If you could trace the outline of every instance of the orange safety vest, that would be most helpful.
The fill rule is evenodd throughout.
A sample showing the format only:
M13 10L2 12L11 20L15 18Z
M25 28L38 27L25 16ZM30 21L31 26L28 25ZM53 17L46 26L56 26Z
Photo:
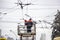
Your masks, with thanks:
M32 20L28 20L27 22L32 22Z

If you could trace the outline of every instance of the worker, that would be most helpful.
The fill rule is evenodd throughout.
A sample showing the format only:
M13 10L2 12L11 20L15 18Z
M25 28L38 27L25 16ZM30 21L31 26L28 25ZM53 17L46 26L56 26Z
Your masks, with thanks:
M31 32L31 28L33 25L33 24L31 17L28 21L26 20L25 19L25 24L27 27L27 32Z
M27 20L23 20L25 21L25 25L27 25Z

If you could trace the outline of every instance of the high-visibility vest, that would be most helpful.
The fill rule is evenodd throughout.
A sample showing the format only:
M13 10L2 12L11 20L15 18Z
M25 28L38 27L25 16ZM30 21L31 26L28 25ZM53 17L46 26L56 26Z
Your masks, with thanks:
M25 20L25 25L30 26L32 26L33 25L32 20L27 20L29 21Z
M27 22L32 22L32 20L28 20Z

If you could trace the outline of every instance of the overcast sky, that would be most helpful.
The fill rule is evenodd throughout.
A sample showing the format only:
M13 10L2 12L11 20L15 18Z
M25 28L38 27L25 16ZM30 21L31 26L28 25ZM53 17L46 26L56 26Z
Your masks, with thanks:
M54 16L57 13L57 9L59 9L60 10L60 0L28 0L28 3L31 3L35 5L29 5L27 9L27 6L24 7L24 9L23 9L23 15L22 15L22 11L21 9L20 6L17 6L17 4L14 3L17 3L17 0L0 0L0 12L2 12L2 13L7 13L7 15L3 15L3 14L0 16L0 18L2 18L2 19L0 19L0 21L2 20L2 21L12 21L8 23L8 22L0 22L0 27L2 29L2 35L6 35L7 34L8 36L13 37L15 38L15 35L8 30L13 30L17 34L17 25L19 25L17 23L12 23L12 22L19 22L20 21L23 22L23 20L19 20L22 19L22 18L29 19L30 18L25 16L24 14L27 14L30 15L33 18L33 20L38 21L38 20L45 20L49 22L49 21L52 22L52 20L54 20ZM36 36L38 39L39 40L40 36L39 35L41 34L41 30L43 30L43 32L42 33L44 33L45 30L38 28L36 30L39 30L39 31L37 31L37 36ZM49 30L46 30L46 32L45 33L48 34L46 40L47 40L47 38L50 38L50 37L48 37L48 36L51 36L51 30L49 29ZM27 3L27 0L21 0L23 3ZM37 27L41 27L41 25L40 24L37 25ZM50 25L46 24L49 27ZM48 18L47 16L49 16ZM45 25L43 25L45 27ZM50 31L49 30L50 30ZM50 33L49 33L50 32ZM12 36L13 35L13 36Z

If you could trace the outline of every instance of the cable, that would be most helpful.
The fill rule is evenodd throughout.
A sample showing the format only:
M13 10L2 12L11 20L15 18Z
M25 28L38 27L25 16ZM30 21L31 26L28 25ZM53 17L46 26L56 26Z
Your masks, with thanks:
M1 22L6 23L19 23L19 21L0 21L1 24ZM21 23L21 22L20 21L20 23Z
M33 8L35 9L32 8L27 10L42 10L40 9L44 10L51 9L56 9L54 10L60 9L60 8ZM15 9L13 8L0 8L1 9ZM19 9L18 7L17 9Z
M57 11L54 12L47 16L43 17L44 21L45 19L46 18L51 18L56 16L54 15L56 12ZM53 20L52 19L52 21L53 21Z
M47 16L45 17L51 17L56 15L53 14L57 12L56 11Z
M7 9L1 12L9 11L9 10L10 9L17 10L13 8L17 7L15 6L11 8L3 8L3 9ZM10 11L11 12L12 12L12 10Z

